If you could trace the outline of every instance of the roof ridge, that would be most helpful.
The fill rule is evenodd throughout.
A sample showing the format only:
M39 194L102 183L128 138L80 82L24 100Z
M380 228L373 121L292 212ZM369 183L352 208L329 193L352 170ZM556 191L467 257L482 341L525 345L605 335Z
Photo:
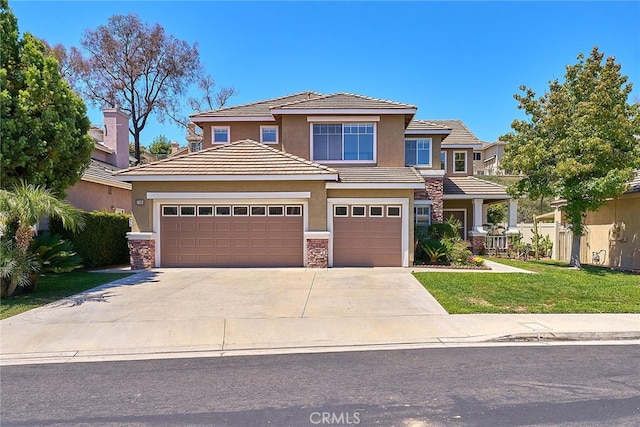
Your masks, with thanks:
M245 107L275 101L286 98L306 94L313 94L323 96L321 93L313 91L302 91L300 92L268 99L255 101L242 104L235 105L227 107L210 110L196 112L194 115L208 113L226 111L237 108Z
M402 103L394 101L357 94L353 93L345 92L335 92L337 93L326 94L314 99L314 100L327 99L333 97L342 95L351 96L372 101L383 102L405 107L413 108L417 109L417 106L410 104ZM292 102L270 107L272 109L281 108L303 103L311 100L309 99L302 99L304 100L292 101Z

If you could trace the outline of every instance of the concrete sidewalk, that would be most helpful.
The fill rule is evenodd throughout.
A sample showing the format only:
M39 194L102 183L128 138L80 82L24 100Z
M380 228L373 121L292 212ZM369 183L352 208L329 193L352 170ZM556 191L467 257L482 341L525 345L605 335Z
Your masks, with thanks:
M294 352L319 351L336 351L348 349L463 345L504 341L543 340L633 340L640 344L640 314L517 314L449 315L411 275L411 269L389 268L385 269L333 269L325 270L287 269L166 269L140 273L40 308L0 321L0 364L51 363Z

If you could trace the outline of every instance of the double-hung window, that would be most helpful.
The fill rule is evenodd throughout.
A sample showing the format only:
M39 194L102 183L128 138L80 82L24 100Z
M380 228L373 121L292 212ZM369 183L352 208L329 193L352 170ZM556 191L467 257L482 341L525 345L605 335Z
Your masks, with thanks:
M431 150L432 142L431 138L423 138L419 139L405 139L405 164L409 166L431 166Z
M454 170L453 168L454 173L465 173L467 170L467 153L464 151L454 151Z
M278 144L278 126L261 126L260 129L261 133L260 135L262 143L267 144Z
M375 139L375 127L373 123L317 123L312 125L313 161L374 161Z
M419 227L425 229L431 224L431 204L423 203L425 202L415 201L414 209L415 223L416 227Z
M226 144L230 142L230 131L228 126L217 127L215 125L212 129L213 137L213 144Z

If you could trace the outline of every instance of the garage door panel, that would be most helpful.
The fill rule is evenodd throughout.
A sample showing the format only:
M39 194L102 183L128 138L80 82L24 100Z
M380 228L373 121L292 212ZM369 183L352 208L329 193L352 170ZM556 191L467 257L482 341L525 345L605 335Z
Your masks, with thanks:
M252 266L256 267L283 266L303 266L303 217L269 216L249 216L245 217L225 216L184 217L161 217L161 262L163 266Z

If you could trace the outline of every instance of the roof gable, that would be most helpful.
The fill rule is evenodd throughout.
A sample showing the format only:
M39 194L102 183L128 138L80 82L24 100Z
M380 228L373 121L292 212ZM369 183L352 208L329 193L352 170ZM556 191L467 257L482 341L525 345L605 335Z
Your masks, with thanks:
M435 124L448 127L451 129L451 134L446 137L442 142L443 146L459 145L462 146L471 146L476 145L476 148L480 148L482 143L466 126L461 120L453 119L442 120L440 119L435 120L433 119L428 120Z
M171 179L177 177L192 177L184 179L203 180L223 180L248 179L268 176L268 179L316 179L333 180L337 179L337 171L333 169L278 150L252 140L243 140L228 144L214 147L180 156L172 157L152 163L141 165L120 171L115 174L124 181L135 180L143 181L147 178L158 178Z
M304 99L286 103L271 107L271 110L281 110L285 111L298 110L314 110L318 109L322 110L349 109L359 110L363 109L386 110L390 109L397 110L417 109L415 105L406 104L348 93L337 93L318 97L311 99Z

